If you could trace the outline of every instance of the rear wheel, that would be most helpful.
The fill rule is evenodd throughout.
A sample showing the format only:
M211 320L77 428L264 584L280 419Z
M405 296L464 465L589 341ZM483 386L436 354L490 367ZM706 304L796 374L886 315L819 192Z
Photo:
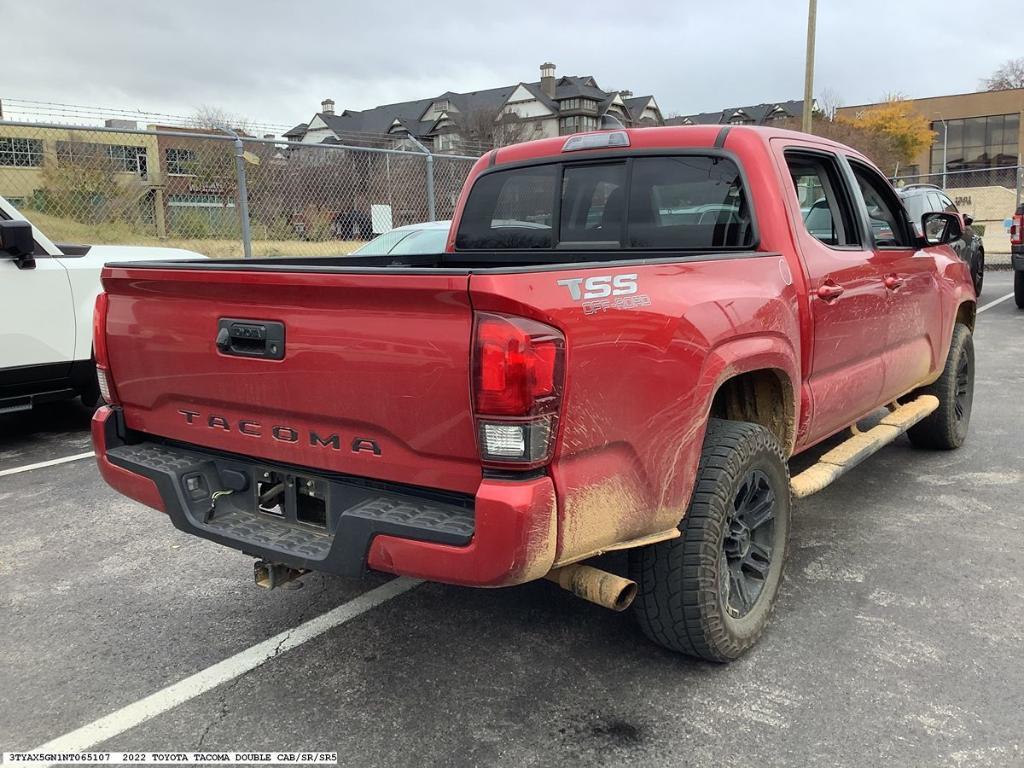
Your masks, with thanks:
M717 662L733 661L754 645L764 630L777 597L787 551L790 516L789 468L777 439L766 429L757 424L710 419L690 507L680 525L681 537L630 551L630 575L639 587L633 610L643 631L650 639L669 649Z
M974 357L973 338L969 327L958 323L954 328L949 352L943 372L936 381L915 393L935 395L939 401L939 407L927 417L909 429L907 434L913 444L919 447L950 450L960 447L966 438L972 409L974 380Z
M982 292L984 280L984 271L985 267L984 260L984 251L979 249L974 270L972 270L972 275L976 296L980 296Z
M1024 309L1024 271L1018 270L1014 272L1014 293L1016 306L1021 309Z
M100 406L104 402L100 393L98 382L94 376L88 383L83 385L77 390L83 405L89 408L94 409Z

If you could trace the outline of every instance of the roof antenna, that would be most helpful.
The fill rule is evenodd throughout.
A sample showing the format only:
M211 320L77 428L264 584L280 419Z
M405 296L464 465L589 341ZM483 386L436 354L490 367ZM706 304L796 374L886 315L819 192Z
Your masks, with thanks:
M620 130L625 129L625 125L616 117L613 115L607 113L601 116L600 127L601 130L614 130L618 129Z

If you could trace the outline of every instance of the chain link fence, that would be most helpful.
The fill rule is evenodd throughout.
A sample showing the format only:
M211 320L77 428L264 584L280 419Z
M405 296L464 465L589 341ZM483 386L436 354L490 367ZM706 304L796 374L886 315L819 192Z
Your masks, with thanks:
M1022 181L1022 165L968 169L947 170L947 172L899 174L892 179L897 186L909 184L932 184L948 191L963 188L990 187L1002 187L1019 192Z
M419 143L394 140L392 149L332 143L310 144L176 128L74 127L38 123L0 122L0 192L55 243L153 245L187 248L213 257L346 255L374 237L401 225L451 218L463 183L477 157L431 153Z
M974 218L974 228L983 238L987 262L994 265L1007 262L1010 250L1009 221L1022 200L1022 188L1024 184L1024 165L1009 166L963 170L948 170L944 173L921 174L917 173L896 175L892 180L895 186L902 188L912 185L932 185L945 191L960 211Z

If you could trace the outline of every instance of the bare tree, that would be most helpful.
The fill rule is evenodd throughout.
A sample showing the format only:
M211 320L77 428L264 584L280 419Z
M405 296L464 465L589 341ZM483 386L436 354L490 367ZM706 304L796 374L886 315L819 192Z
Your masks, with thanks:
M984 87L990 91L1024 88L1024 57L1006 60L1000 67L995 70L991 76L983 80Z
M252 121L247 118L233 114L220 107L205 104L197 107L189 119L190 127L205 130L218 130L228 127L241 134L253 135Z
M843 104L842 98L837 91L829 87L822 89L816 99L817 105L821 115L830 121L834 121L836 117L837 111Z
M453 115L459 133L464 143L470 144L479 149L488 149L516 143L526 138L528 123L515 114L501 111L501 107L483 107L464 113L457 113Z

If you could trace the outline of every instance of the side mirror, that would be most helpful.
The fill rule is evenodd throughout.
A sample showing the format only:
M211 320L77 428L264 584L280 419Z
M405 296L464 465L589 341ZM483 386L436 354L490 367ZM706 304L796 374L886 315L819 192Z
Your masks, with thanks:
M964 225L967 226L971 226L974 222L973 217L965 214L963 217Z
M25 221L0 221L0 259L14 260L19 269L31 269L36 265L33 257L35 246L32 227L30 223Z
M922 216L921 224L925 242L928 246L947 244L959 239L963 232L960 219L956 214L941 212L929 212Z

